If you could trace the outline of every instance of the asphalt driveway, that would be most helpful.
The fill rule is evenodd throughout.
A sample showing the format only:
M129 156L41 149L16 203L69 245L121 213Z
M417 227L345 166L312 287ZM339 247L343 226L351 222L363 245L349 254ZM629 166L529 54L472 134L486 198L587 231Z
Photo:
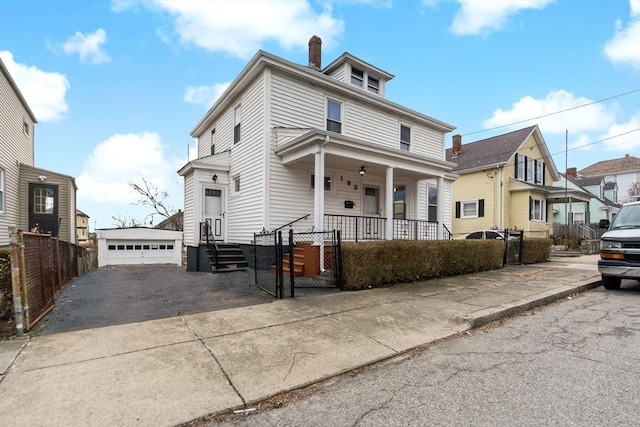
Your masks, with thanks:
M255 286L252 273L242 272L215 274L196 272L187 272L183 266L163 265L138 265L134 266L107 266L73 279L58 296L54 309L34 326L32 333L40 335L143 321L187 314L272 302L274 298Z

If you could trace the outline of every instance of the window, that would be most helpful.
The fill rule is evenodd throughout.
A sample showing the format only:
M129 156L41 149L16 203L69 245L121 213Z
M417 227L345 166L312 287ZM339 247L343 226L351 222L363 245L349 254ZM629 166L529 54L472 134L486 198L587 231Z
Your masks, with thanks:
M369 77L368 80L368 84L367 89L371 92L377 94L379 93L379 80L371 77Z
M530 221L546 221L546 200L530 197Z
M427 188L428 210L427 215L427 220L429 221L438 222L437 215L437 193L438 195L437 187L435 186L428 185Z
M239 193L240 191L240 179L241 178L237 177L233 179L234 185L234 193Z
M23 133L28 136L29 136L30 127L28 123L25 121L23 121Z
M54 214L54 190L50 188L34 188L34 213L41 214Z
M108 245L108 250L116 250L116 245Z
M331 191L331 184L332 180L330 176L325 176L324 179L324 190L327 191ZM311 176L311 189L315 189L315 176L313 173Z
M364 75L363 71L353 68L351 70L351 83L356 86L361 87L363 87Z
M515 157L516 167L516 179L520 180L524 180L525 176L525 163L526 157L521 155L516 154L516 159Z
M327 102L327 130L332 132L341 133L341 103L329 99Z
M535 181L536 184L543 184L544 186L544 163L540 162L536 162L536 166Z
M531 158L527 158L526 175L526 181L529 182L534 182L535 161L535 160Z
M210 154L213 155L215 154L215 144L216 140L215 135L215 129L212 129L211 133L210 142L211 151ZM234 133L235 135L235 130Z
M234 144L239 142L241 138L241 105L238 105L234 110Z
M400 149L405 151L409 151L410 147L411 135L411 129L410 127L405 125L401 125L400 128Z
M393 219L406 219L406 190L405 186L398 186L394 188L394 196Z
M473 218L484 217L484 199L477 200L461 201L456 202L455 209L456 210L455 215L456 218Z
M574 212L573 215L573 223L576 224L584 224L585 222L585 213L583 212Z
M5 189L5 183L4 185L5 180L5 176L4 169L0 168L0 213L4 212L5 207L4 209Z

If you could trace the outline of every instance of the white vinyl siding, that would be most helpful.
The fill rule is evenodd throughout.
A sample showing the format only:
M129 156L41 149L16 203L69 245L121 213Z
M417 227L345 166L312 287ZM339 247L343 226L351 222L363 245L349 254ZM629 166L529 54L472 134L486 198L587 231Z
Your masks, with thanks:
M194 180L194 175L193 172L184 177L184 212L189 212L189 215L184 215L183 225L184 237L184 242L186 246L197 246L199 239L199 229L197 235L196 232L195 220L196 214L196 207L194 201L194 194L196 186Z
M233 177L241 177L241 192L236 194L232 191L232 196L227 199L227 212L233 212L233 215L225 215L227 238L230 242L249 243L253 238L253 233L258 232L263 229L264 193L264 163L263 159L265 139L264 126L265 114L264 101L265 88L263 74L260 78L256 79L244 94L240 100L242 107L242 130L241 143L234 145L230 144L231 150L230 168L229 175ZM216 136L219 142L223 135L219 126L216 126ZM233 135L233 129L230 125L229 130L230 142ZM232 113L234 108L240 104L236 104L228 111Z
M5 174L4 169L0 168L0 214L5 212L4 211L4 201L5 197L4 182L4 178Z
M324 129L325 98L323 93L311 87L304 86L295 81L288 80L274 73L271 77L271 123L273 127L300 128L309 128Z

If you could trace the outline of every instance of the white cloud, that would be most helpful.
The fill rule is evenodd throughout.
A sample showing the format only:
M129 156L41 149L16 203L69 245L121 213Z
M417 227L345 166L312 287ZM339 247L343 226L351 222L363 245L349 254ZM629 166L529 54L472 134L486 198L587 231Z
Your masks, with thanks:
M78 54L82 62L88 62L92 64L97 64L110 62L111 59L104 50L103 46L106 42L106 33L104 29L100 28L93 33L87 33L85 34L77 32L66 41L62 46L62 50L66 55Z
M154 4L155 8L168 13L174 18L175 31L182 43L195 46L212 51L228 52L238 57L247 58L256 52L264 42L273 40L287 48L306 47L311 36L315 34L323 38L323 46L330 47L336 44L336 38L343 32L344 22L332 17L329 2L323 11L319 13L315 12L307 0L257 0L245 1L221 0L214 3L199 1L190 1L154 0L144 5ZM126 2L117 6L122 8Z
M97 145L86 161L82 173L77 177L78 189L78 200L83 203L102 203L115 205L114 212L108 217L117 216L125 209L118 210L117 206L125 206L136 202L140 198L130 187L129 182L141 183L143 178L154 185L160 190L166 190L170 197L170 203L181 207L183 191L176 172L179 167L186 163L186 159L167 159L164 146L158 133L140 133L116 134Z
M208 108L212 106L215 102L230 85L230 82L225 82L223 83L218 83L212 86L191 86L187 87L184 97L185 102L193 104L200 104L205 106Z
M511 123L522 122L512 126L508 126L511 130L537 124L547 133L561 134L568 130L573 133L578 134L586 132L601 131L612 125L615 121L615 112L613 108L602 103L598 103L537 119L527 120L537 117L577 107L595 102L585 97L576 97L573 93L563 90L549 92L544 99L536 99L530 96L526 96L517 101L512 105L510 110L496 109L491 118L487 119L483 124L485 128L489 128L506 125Z
M475 0L457 0L461 5L460 9L456 14L450 27L450 31L459 35L465 35L486 34L501 29L506 23L508 17L524 9L542 9L555 0L505 0L497 1Z
M41 70L34 66L29 66L15 62L12 52L7 51L0 51L0 56L30 107L39 122L53 122L65 119L68 108L65 97L70 85L65 75L54 72L46 72Z
M621 20L617 20L615 23L616 30L614 36L606 44L604 48L605 55L614 63L628 64L637 69L640 69L640 0L630 0L631 18L627 26L623 26Z
M627 122L619 124L614 122L609 128L605 134L601 135L598 139L599 140L615 137L602 142L603 146L606 151L610 151L624 153L633 153L640 154L640 110L627 121Z

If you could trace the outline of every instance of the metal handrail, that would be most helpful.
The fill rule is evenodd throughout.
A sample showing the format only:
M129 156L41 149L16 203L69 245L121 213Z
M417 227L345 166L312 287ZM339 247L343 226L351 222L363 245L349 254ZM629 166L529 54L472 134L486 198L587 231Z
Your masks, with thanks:
M449 240L453 239L452 238L452 234L451 232L446 225L446 224L443 223L442 225L445 232L448 237Z
M213 251L215 268L219 267L218 266L218 253L219 249L215 240L214 238L212 242L212 244L209 239L211 227L210 220L208 220L203 223L200 223L205 225L205 239L207 247L208 248Z
M311 214L307 214L290 222L280 227L274 229L272 232L276 232L280 230L297 222L305 219L309 217L310 215Z

